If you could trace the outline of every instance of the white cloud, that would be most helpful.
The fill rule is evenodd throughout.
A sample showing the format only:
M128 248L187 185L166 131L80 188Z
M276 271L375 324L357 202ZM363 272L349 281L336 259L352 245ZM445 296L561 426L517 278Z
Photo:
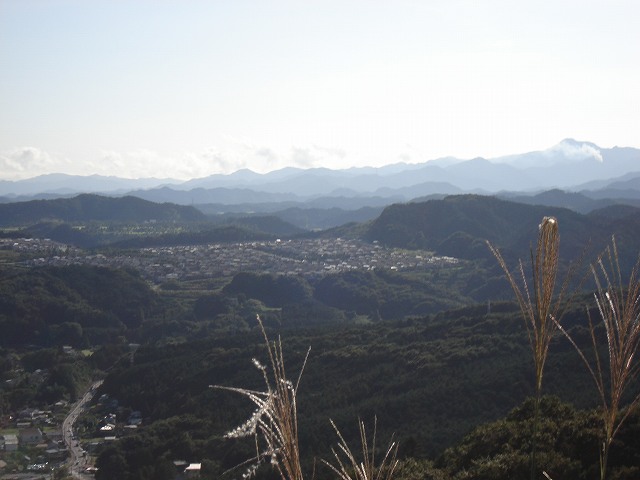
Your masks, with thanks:
M115 175L120 177L131 178L151 177L162 178L166 177L167 167L173 163L171 158L164 157L153 151L145 149L138 149L126 152L110 151L102 151L99 160L91 165L92 172L104 175Z
M309 168L315 166L319 162L319 158L312 153L310 149L306 148L295 148L294 146L291 157L292 161L295 166L305 168Z
M278 156L272 149L266 148L260 148L254 153L258 156L264 158L268 166L274 166L278 164Z
M346 162L347 153L344 149L320 146L315 144L308 147L293 147L291 151L289 164L301 168L308 168L323 167L335 169L346 168L350 166Z
M150 177L179 179L183 180L203 177L214 174L228 174L244 168L250 168L261 173L281 167L278 154L269 148L259 147L244 141L228 140L217 145L206 148L198 152L186 151L167 154L145 149L141 149L124 152L114 151L103 151L100 156L100 160L92 165L92 173L108 174L131 178Z
M245 168L247 165L246 161L243 161L240 155L236 152L225 151L218 148L210 148L196 155L188 155L192 162L192 170L197 169L200 173L198 176L208 175L214 173L229 173L238 169Z
M44 174L53 173L64 171L71 165L68 160L51 154L36 147L27 146L25 147L18 147L0 154L0 170L4 179L15 180L28 178Z
M575 162L591 158L595 159L600 162L603 162L603 158L600 150L587 143L581 142L577 142L570 140L566 140L545 151L546 155L555 156L559 154L568 162Z

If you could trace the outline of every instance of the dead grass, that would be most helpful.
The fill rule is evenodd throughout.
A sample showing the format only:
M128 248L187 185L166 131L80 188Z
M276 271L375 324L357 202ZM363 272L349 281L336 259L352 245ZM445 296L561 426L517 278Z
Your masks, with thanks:
M360 438L362 459L358 461L337 427L333 421L330 421L339 439L337 450L332 447L332 451L334 456L335 465L323 459L323 463L329 467L342 480L392 480L398 462L396 458L398 446L396 442L391 441L380 463L376 466L376 444L377 418L374 421L374 427L372 440L370 447L364 422L359 421Z
M226 434L227 438L255 437L256 455L239 465L246 468L241 478L249 478L256 472L259 465L268 460L278 472L282 480L303 480L304 476L300 458L298 428L297 393L301 377L311 349L308 349L295 385L287 378L281 340L273 342L269 340L259 315L257 319L263 335L269 358L270 369L253 358L253 363L261 372L264 380L265 391L258 391L233 387L215 386L215 388L239 393L252 401L256 408L248 420L238 427ZM397 464L396 457L398 445L394 442L390 444L380 463L376 466L376 455L375 450L377 422L374 422L373 438L370 446L364 423L359 422L362 453L362 461L357 461L336 425L331 421L339 440L338 451L332 449L337 465L322 461L343 480L392 480Z
M640 363L637 358L640 345L640 258L635 264L627 282L623 281L615 239L612 239L612 243L591 267L597 289L594 295L601 323L606 335L607 359L601 358L596 326L587 308L589 328L592 343L594 360L590 361L565 330L559 324L558 326L576 349L594 379L601 401L604 432L600 462L601 479L605 480L610 446L617 433L631 411L640 401L640 393L634 397L622 412L624 395L630 383L636 380L640 373Z
M297 401L296 396L300 381L310 350L308 351L295 384L290 381L286 374L281 339L270 343L261 320L257 317L267 348L270 365L270 370L254 358L253 363L262 373L265 384L265 391L257 391L240 388L220 386L214 387L239 393L252 401L257 408L244 424L227 433L228 438L254 436L256 446L256 455L241 465L248 466L242 477L247 478L257 471L258 466L266 460L277 470L283 480L304 480L300 459L298 435Z
M558 329L562 313L561 308L571 275L567 276L558 290L556 284L558 268L560 239L557 219L553 217L544 217L541 222L535 252L531 250L531 287L528 281L523 261L519 262L516 273L512 274L504 259L496 247L487 242L489 247L503 270L513 290L522 313L527 329L529 341L533 356L535 375L535 408L532 438L531 463L531 480L537 476L536 449L539 421L539 415L544 369L551 341Z

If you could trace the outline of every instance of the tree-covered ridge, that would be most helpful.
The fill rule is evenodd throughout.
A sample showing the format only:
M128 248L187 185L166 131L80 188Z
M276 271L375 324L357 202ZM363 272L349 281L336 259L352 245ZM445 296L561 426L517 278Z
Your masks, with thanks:
M227 217L208 217L192 206L185 206L166 203L159 204L131 196L115 198L89 194L83 194L72 198L48 200L38 200L0 204L0 226L9 229L4 235L46 238L83 248L92 248L108 246L115 248L139 248L157 246L205 244L209 243L273 239L283 236L292 236L305 231L275 216L238 215Z
M290 372L294 375L309 345L312 349L299 390L300 442L306 459L325 453L334 440L328 419L333 418L348 439L358 437L354 418L370 419L378 415L379 438L389 438L394 431L403 457L435 458L457 442L474 427L487 421L499 419L533 392L526 335L516 305L497 303L489 314L484 307L472 307L418 319L364 326L347 325L324 328L286 330L281 333ZM156 422L180 424L180 419L193 414L202 420L201 426L189 431L193 444L190 458L204 458L221 471L246 457L247 449L236 442L226 443L220 436L246 419L249 406L231 394L210 389L211 384L259 388L261 378L248 359L254 357L265 362L260 333L254 329L251 333L162 348L143 348L138 351L133 365L122 363L105 381L103 389L129 408L142 410L152 427L142 435L149 435ZM558 338L549 360L548 391L583 407L595 406L596 394L570 345ZM575 308L567 318L567 328L575 328L583 309ZM168 457L172 448L167 444L158 451ZM456 467L443 463L442 469ZM176 429L168 438L180 434Z
M60 400L75 401L90 380L96 368L105 367L100 363L104 356L99 354L95 357L87 356L76 350L67 351L60 348L42 348L24 351L19 354L0 349L0 378L4 384L0 390L0 416L4 416L31 408L46 409Z
M109 221L127 222L162 221L192 222L206 220L206 216L193 207L166 203L162 204L152 202L131 196L116 198L102 196L91 194L82 194L75 197L0 204L0 221L2 226L28 225L44 221L54 220L68 222Z
M607 207L603 213L597 210L587 215L583 215L568 209L523 204L480 195L460 195L419 203L396 204L386 208L378 218L372 222L364 236L371 241L377 240L386 245L401 248L416 248L436 251L439 255L449 255L467 259L492 259L484 244L486 240L505 250L509 257L527 258L530 239L535 238L537 226L543 216L554 216L562 226L562 255L565 260L578 258L589 245L598 252L607 245L612 234L617 237L621 254L632 263L640 248L640 241L634 233L640 229L640 209L623 205Z
M260 313L268 324L285 328L398 320L413 315L422 315L477 302L474 296L465 296L463 291L478 278L489 279L487 272L470 265L460 269L434 267L422 272L401 273L382 269L367 272L351 271L315 277L263 274L244 272L225 279L215 279L219 286L212 290L201 290L197 282L191 287L175 281L164 284L155 292L137 271L92 266L70 265L58 267L37 267L27 270L6 269L0 280L0 325L4 330L0 345L15 348L26 345L101 345L115 340L142 343L162 343L195 339L222 331L247 331L253 323L256 313ZM487 293L486 289L478 294L483 302ZM212 280L204 281L204 285L214 284Z
M22 345L38 345L42 346L67 345L79 347L106 343L108 339L140 326L146 315L152 315L158 304L157 296L135 272L87 266L71 266L63 268L49 267L29 270L0 277L0 332L0 346L15 347Z
M440 477L455 480L469 479L488 480L527 478L529 473L531 438L530 433L534 415L533 399L529 399L501 419L479 426L439 457L436 463ZM599 416L596 410L579 410L569 403L563 403L555 397L544 397L541 405L542 423L540 427L538 463L551 478L582 479L599 478L598 447L601 440ZM620 432L621 439L617 443L609 478L620 480L634 480L640 475L640 464L637 453L640 449L640 409L636 408L628 418L628 422Z
M50 238L82 247L112 246L123 248L195 244L287 238L298 236L359 238L370 242L377 241L390 247L429 250L438 254L467 259L491 260L491 255L485 247L485 241L489 240L504 251L508 258L526 257L530 238L534 235L536 226L542 216L553 215L563 226L563 259L577 258L588 244L597 251L604 247L613 233L618 237L621 254L626 259L631 258L640 248L635 232L640 228L640 209L623 205L614 205L583 215L566 208L531 205L481 195L457 195L427 201L393 205L386 207L377 218L369 222L332 228L323 232L306 232L274 214L266 216L247 215L208 217L192 207L153 203L134 197L112 198L93 195L80 195L73 198L0 204L0 222L2 226L23 227L24 234L42 238Z

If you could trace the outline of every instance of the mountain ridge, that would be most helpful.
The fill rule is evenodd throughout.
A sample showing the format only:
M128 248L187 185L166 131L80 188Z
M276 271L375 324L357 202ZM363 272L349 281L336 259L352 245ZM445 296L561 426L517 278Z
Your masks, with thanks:
M62 174L44 175L25 180L14 181L0 180L0 196L5 196L4 201L12 201L12 197L47 193L65 195L72 193L95 193L122 195L138 192L151 192L161 189L175 197L180 195L176 192L215 188L246 189L258 192L294 195L304 198L326 195L337 189L348 188L358 194L371 193L382 188L407 188L430 182L448 184L468 194L481 190L491 194L501 191L520 191L531 192L559 188L570 190L589 187L590 182L600 182L640 172L640 149L629 147L600 148L595 143L566 139L548 149L487 159L479 157L465 160L448 157L411 164L401 162L377 167L354 167L340 169L287 167L262 174L244 168L228 175L218 174L182 182L171 179L143 179L135 180L95 175L82 177ZM176 201L168 196L164 201Z

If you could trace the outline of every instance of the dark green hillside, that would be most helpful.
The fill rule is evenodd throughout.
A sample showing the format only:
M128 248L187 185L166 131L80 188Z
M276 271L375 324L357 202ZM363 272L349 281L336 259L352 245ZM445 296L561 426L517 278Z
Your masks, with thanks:
M196 222L206 221L206 216L193 207L176 205L167 203L159 204L129 196L120 198L113 198L90 194L84 194L71 198L64 198L0 204L0 226L20 226L29 225L43 221L82 222L97 221L120 222L138 222L153 221L166 222L170 221L185 222Z
M265 240L271 240L276 238L274 235L261 232L235 225L227 225L210 228L207 228L196 231L164 234L137 236L112 243L110 246L116 248L142 248L159 246L197 245L211 243L240 242L244 241Z
M322 329L281 331L289 375L295 377L307 347L312 348L300 388L298 408L303 455L310 461L312 455L329 455L328 447L336 442L327 420L333 418L350 441L357 437L356 422L358 417L368 421L378 415L379 439L389 438L394 431L403 449L413 456L434 456L459 440L476 425L500 418L532 393L532 375L526 334L517 308L511 304L499 304L488 315L485 307L473 307L421 319L362 327L333 325ZM260 372L251 365L251 357L267 363L260 333L254 329L251 333L176 346L139 349L133 365L122 363L105 381L101 390L118 399L125 408L142 410L146 425L140 433L141 439L155 431L155 425L163 425L163 434L153 440L153 452L142 453L136 449L149 448L150 442L125 440L115 447L131 461L128 468L141 468L133 463L134 458L163 456L169 458L176 455L180 426L190 418L199 418L190 426L187 459L213 461L220 471L233 466L250 455L250 442L245 445L222 439L221 435L247 418L251 410L249 404L231 392L212 390L210 384L261 388ZM582 407L596 404L596 395L572 348L560 340L553 344L547 375L547 392L575 401Z
M364 272L354 271L325 276L314 285L314 298L329 306L360 315L364 315L375 320L397 320L409 315L422 315L458 307L462 305L476 303L465 291L466 283L473 273L470 267L466 275L451 269L438 269L413 276L382 269Z
M215 219L207 224L202 224L198 228L188 229L175 233L165 233L149 235L139 235L112 243L111 246L118 248L138 248L156 246L194 245L212 243L238 242L247 241L274 240L279 237L291 237L305 232L275 216L248 216L246 217L235 217L227 218L220 222Z
M621 206L614 206L592 212L588 217L592 224L601 226L602 232L601 236L605 237L609 231L608 239L611 235L615 235L616 241L621 263L623 267L623 271L628 270L636 261L640 252L640 237L637 232L640 232L640 208Z
M306 279L301 277L243 272L236 274L222 290L228 297L254 299L271 308L268 318L288 325L318 323L316 316L328 321L358 320L363 321L398 320L409 316L424 315L485 301L489 298L498 298L508 286L501 278L490 277L485 270L475 269L472 264L462 267L434 267L418 272L403 273L381 268L370 271L347 271ZM473 288L478 281L486 282L493 279L491 288L481 283L482 291L477 291Z
M505 480L530 478L530 434L533 415L533 400L528 400L500 420L483 425L475 429L458 444L448 450L435 464L443 470L439 473L444 478L459 480L471 478L481 480ZM543 432L540 438L538 460L540 466L554 479L599 479L598 462L599 426L601 421L596 411L577 410L573 405L560 402L556 397L544 397L542 405L543 422L541 428ZM610 474L607 478L622 480L636 480L640 474L640 463L637 458L640 447L640 409L636 408L621 429L610 466Z
M0 413L4 415L8 412L17 412L29 407L50 405L56 401L64 399L74 401L90 381L95 367L91 357L86 357L78 351L65 352L62 348L52 348L32 349L25 352L1 355L5 364L0 366L0 377L3 381L0 390Z
M384 207L370 207L366 206L355 210L347 210L343 208L334 207L328 208L304 208L296 207L274 212L274 214L286 221L307 230L314 230L325 229L353 222L367 222L377 217L382 211Z
M226 220L225 223L230 225L234 225L247 228L259 232L279 236L290 236L299 234L305 231L274 215L269 216L252 216L240 217Z
M158 204L131 196L115 198L84 194L72 198L9 203L0 206L0 227L22 227L22 231L10 233L15 236L46 238L84 248L93 248L107 246L118 248L133 248L271 239L281 237L289 237L305 231L275 216L253 216L226 218L219 224L193 207L166 203Z
M536 226L544 216L556 216L561 227L562 253L564 260L578 258L587 246L598 252L608 243L612 234L621 239L619 246L627 257L640 251L640 238L632 233L640 228L640 209L626 206L607 207L607 214L602 215L595 211L588 215L582 215L567 209L523 204L501 200L494 197L471 195L460 195L422 203L396 204L385 209L377 220L371 223L364 236L369 241L377 240L386 245L401 248L417 248L433 250L442 255L448 255L469 259L491 259L490 254L483 245L487 239L502 249L507 257L528 258L528 247L531 239L536 237Z
M387 245L403 248L421 248L435 250L454 236L458 236L462 233L474 238L484 239L503 245L511 245L516 242L521 242L522 238L535 238L535 227L543 216L557 216L565 234L568 224L577 224L580 215L565 209L524 205L497 199L493 197L474 195L448 196L442 200L433 200L423 203L398 204L388 207L370 227L366 235L369 240L377 240Z
M303 303L311 298L312 293L311 288L304 279L297 277L262 275L244 272L235 275L231 282L224 287L223 291L226 295L235 296L242 294L261 301L266 305L272 307L281 307L288 304L297 303Z
M67 345L78 347L107 343L128 330L136 329L141 323L157 306L157 296L137 274L128 271L84 266L38 268L0 278L0 346L15 348L27 345L52 346Z

